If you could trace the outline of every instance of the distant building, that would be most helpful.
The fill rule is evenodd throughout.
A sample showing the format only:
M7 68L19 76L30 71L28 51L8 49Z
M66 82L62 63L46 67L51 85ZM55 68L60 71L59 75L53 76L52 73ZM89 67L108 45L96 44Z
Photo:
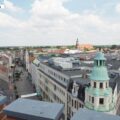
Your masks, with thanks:
M91 44L79 44L79 42L77 38L76 45L76 47L75 45L76 49L83 51L88 51L93 49L93 45Z
M67 48L64 52L64 54L75 54L83 52L82 51L75 49L76 50L72 49L74 50L68 49Z
M65 50L65 48L62 48L58 49L50 49L47 51L49 55L50 54L63 54Z

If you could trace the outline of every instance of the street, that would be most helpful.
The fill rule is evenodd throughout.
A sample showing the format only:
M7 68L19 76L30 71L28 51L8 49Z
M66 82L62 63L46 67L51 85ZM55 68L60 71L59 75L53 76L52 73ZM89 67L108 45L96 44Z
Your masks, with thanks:
M27 79L28 73L25 69L24 71L24 68L20 66L16 65L15 72L16 70L21 72L20 75L21 76L17 79L13 78L14 80L14 91L16 98L21 97L19 96L24 95L34 93L34 89L31 81ZM36 99L37 99L37 97L33 97Z
M28 76L28 73L23 67L16 65L14 72L16 71L20 71L21 72L19 78L17 79L16 80L15 76L12 76L8 78L6 74L6 76L3 76L1 73L0 78L0 95L4 95L7 96L8 100L8 104L9 103L20 97L22 96L20 95L24 95L34 93L35 91L32 84L32 80L31 82L28 78L27 80ZM35 97L31 97L31 99L38 99L36 95Z

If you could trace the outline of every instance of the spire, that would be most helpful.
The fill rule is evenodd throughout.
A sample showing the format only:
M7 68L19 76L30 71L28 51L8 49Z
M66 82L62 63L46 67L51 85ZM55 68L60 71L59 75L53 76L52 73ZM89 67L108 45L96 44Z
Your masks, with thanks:
M79 45L79 41L77 37L76 44L76 49L78 49Z

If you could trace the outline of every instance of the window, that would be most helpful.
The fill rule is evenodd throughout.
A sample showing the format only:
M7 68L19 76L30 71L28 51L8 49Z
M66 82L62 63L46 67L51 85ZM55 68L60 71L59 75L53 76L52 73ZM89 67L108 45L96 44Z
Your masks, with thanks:
M102 60L100 60L100 66L102 66Z
M76 99L75 101L75 109L76 107Z
M99 104L104 104L104 99L102 98L99 99Z
M98 67L98 59L96 62L96 63Z
M79 103L79 107L81 107L81 103Z
M54 101L55 99L56 101L57 97L54 93Z
M54 90L56 90L56 85L54 85Z
M106 81L106 89L108 87L108 83Z
M71 113L71 108L69 106L69 113Z
M48 84L48 81L46 77L45 79L45 83Z
M94 97L92 97L92 103L94 103Z
M48 87L46 85L45 89L48 93Z
M103 88L103 83L100 83L100 88Z
M77 101L77 110L79 108L78 103Z
M96 82L94 82L94 88L96 88Z
M73 117L73 113L72 111L72 115Z
M73 105L73 99L72 101L72 107Z
M71 101L71 97L69 95L69 101Z

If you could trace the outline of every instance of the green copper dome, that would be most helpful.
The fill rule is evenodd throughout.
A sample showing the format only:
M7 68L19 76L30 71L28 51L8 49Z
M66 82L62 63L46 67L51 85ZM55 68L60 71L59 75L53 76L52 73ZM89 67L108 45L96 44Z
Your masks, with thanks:
M103 53L102 52L98 52L95 57L94 60L106 60L106 58L105 58Z
M109 80L107 69L106 67L93 67L92 74L91 72L90 79L93 80L97 80L102 81Z
M94 59L94 63L95 63L93 68L92 71L91 76L90 74L90 79L93 80L97 80L102 81L109 80L107 69L105 65L105 62L106 58L105 58L103 53L102 52L98 52L95 57Z

